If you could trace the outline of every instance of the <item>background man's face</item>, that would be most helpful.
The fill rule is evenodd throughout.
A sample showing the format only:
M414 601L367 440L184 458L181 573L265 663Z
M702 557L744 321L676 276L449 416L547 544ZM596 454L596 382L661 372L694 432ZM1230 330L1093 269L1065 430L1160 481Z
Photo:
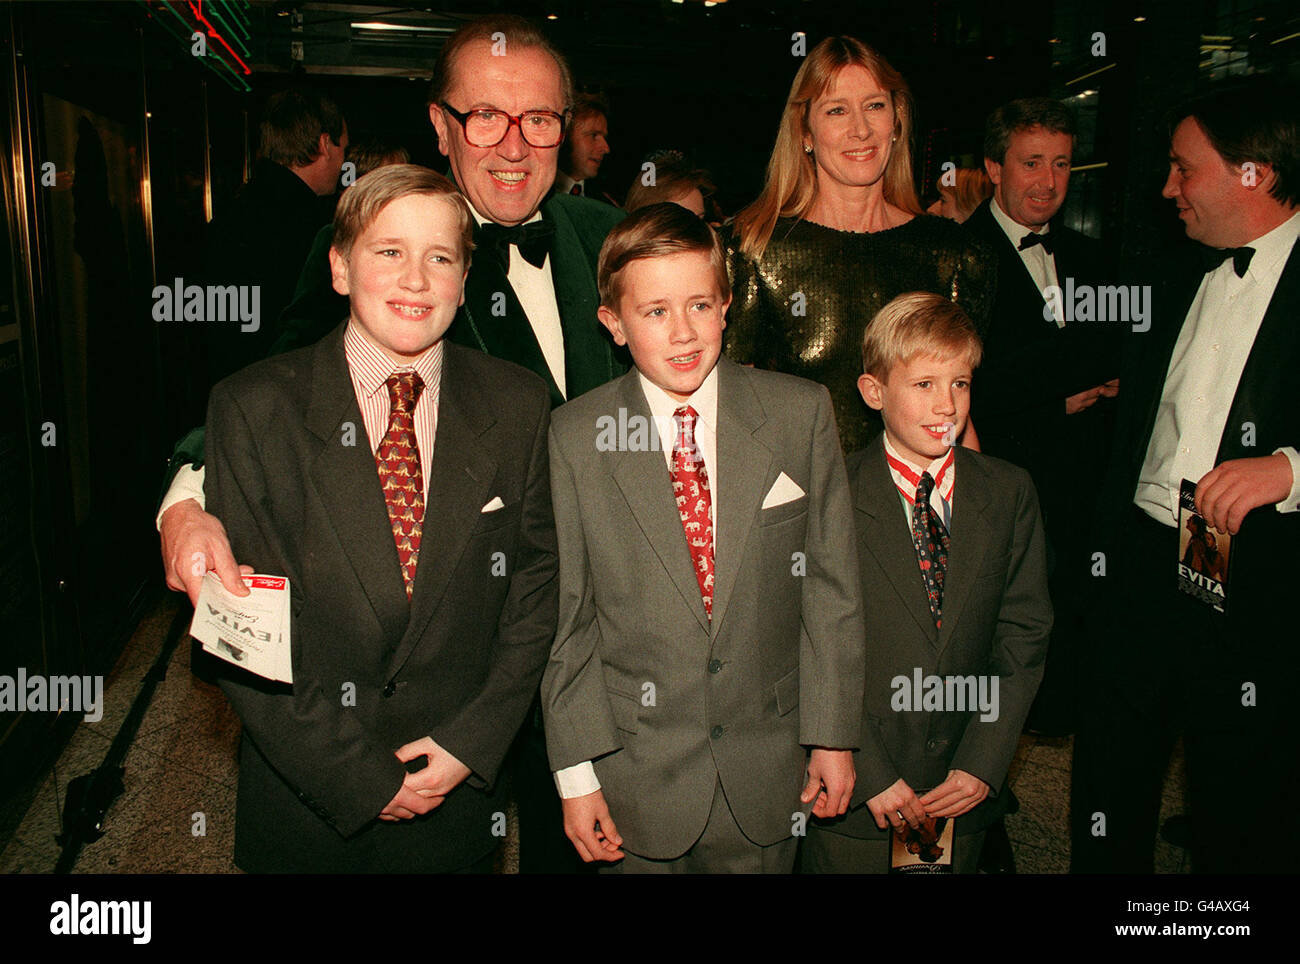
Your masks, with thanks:
M1170 172L1162 192L1164 197L1174 200L1188 237L1216 248L1239 246L1249 240L1236 225L1246 189L1242 186L1242 172L1230 166L1214 148L1197 121L1188 116L1177 126L1172 137L1170 151Z
M576 181L595 177L604 158L608 154L610 149L607 138L607 121L603 114L593 113L584 116L573 124L568 136L570 142L571 166L567 173Z
M449 158L454 180L481 216L508 227L524 222L535 213L555 180L558 148L534 148L524 140L517 125L512 124L504 140L493 148L470 146L457 119L445 115L437 105L430 105L430 118L437 132L440 152ZM464 49L454 60L452 82L444 100L458 112L492 107L515 116L530 110L547 110L561 115L565 108L559 67L545 51L537 48L511 48L505 56L493 56L487 43Z
M1029 129L1014 132L1010 139L1004 160L1001 164L986 158L986 169L995 186L995 199L1003 211L1014 221L1028 228L1035 229L1042 227L1058 212L1066 197L1072 156L1073 140L1069 134L1051 132L1037 125Z

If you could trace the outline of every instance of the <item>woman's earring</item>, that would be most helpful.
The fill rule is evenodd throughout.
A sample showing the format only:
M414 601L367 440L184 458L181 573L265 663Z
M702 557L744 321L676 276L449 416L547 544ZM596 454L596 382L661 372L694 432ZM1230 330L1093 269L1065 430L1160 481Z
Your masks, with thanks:
M812 145L804 144L804 152L807 154L812 154L813 150Z

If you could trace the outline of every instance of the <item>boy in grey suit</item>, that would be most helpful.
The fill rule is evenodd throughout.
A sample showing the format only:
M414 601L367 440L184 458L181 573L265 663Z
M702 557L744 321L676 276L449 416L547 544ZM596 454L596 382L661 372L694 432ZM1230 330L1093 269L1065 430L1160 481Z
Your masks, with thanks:
M730 295L723 248L709 225L674 204L645 207L613 229L602 249L598 270L602 321L619 345L628 345L637 370L556 410L549 441L560 560L560 622L542 687L548 749L564 804L566 832L585 861L621 862L623 872L790 872L808 814L842 814L852 794L863 682L862 618L847 485L829 398L824 388L789 376L746 369L719 358Z
M859 777L848 815L810 827L803 858L805 872L886 873L891 833L933 818L956 819L953 870L964 874L975 870L985 827L1004 811L1003 781L1041 678L1052 613L1047 589L1044 538L1036 493L1026 472L1008 463L954 445L969 419L972 371L980 361L981 345L972 324L960 307L937 295L917 292L896 297L866 326L859 388L868 405L881 412L886 429L870 447L850 457L849 467L863 595L866 601L867 685L856 764Z

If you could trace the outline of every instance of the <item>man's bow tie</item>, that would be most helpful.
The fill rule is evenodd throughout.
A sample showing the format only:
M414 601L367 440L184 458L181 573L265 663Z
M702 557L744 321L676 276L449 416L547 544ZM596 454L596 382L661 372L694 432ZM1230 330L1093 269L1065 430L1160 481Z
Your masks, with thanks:
M1236 275L1240 278L1245 276L1256 249L1249 247L1221 249L1213 248L1202 248L1202 255L1204 268L1207 273L1216 269L1231 257Z
M1052 256L1054 244L1050 234L1030 232L1023 237L1018 246L1018 250L1023 251L1033 247L1033 246L1041 244L1047 254Z
M516 246L525 260L537 268L541 268L552 246L554 227L544 220L508 227L487 221L479 227L477 239L479 246L492 254L508 273L510 264L510 245Z

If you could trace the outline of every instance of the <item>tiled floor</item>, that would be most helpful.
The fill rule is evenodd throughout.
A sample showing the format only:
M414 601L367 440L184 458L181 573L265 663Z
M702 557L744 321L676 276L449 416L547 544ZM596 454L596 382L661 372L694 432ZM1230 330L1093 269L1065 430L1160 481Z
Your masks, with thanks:
M125 761L125 791L109 811L106 836L83 849L74 869L77 873L238 873L232 862L238 722L219 690L194 677L189 668L190 647L181 641ZM0 853L0 873L50 873L58 859L59 810L68 781L99 766L157 655L180 599L169 596L142 623L106 683L104 717L97 724L82 723L51 776L47 776L11 842ZM1068 799L1072 740L1024 736L1011 767L1011 783L1021 802L1020 812L1006 819L1020 873L1066 873L1069 864ZM1176 752L1165 791L1162 818L1182 810L1183 774L1181 752ZM1184 851L1160 841L1157 845L1156 870L1162 873L1188 872ZM517 839L508 836L499 867L506 873L517 869ZM512 812L507 826L517 825Z

